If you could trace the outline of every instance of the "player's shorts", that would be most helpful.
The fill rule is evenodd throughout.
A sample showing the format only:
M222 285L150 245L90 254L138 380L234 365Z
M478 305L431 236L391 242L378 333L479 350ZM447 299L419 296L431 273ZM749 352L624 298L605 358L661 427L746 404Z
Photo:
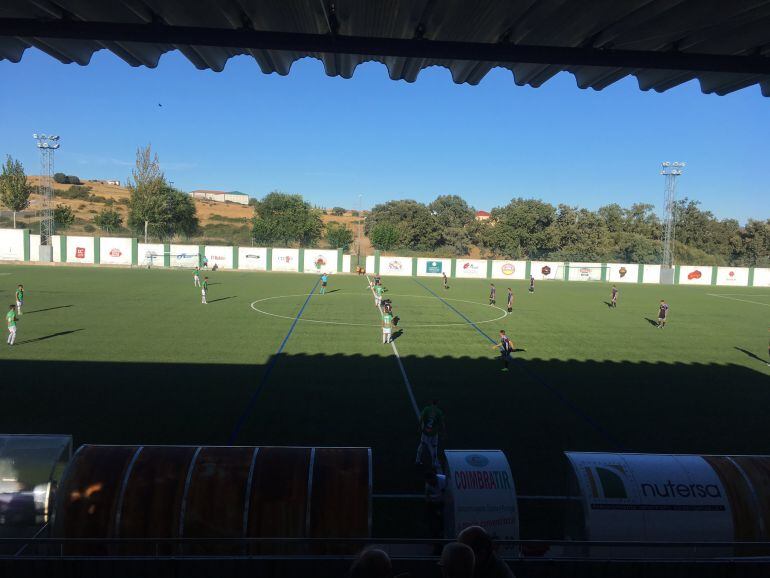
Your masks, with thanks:
M666 317L658 317L658 321L666 321Z
M322 282L322 287L326 287L327 285L327 283L326 282Z
M17 329L17 326L9 326L8 329L10 334L15 334Z
M201 295L202 294L204 296L206 296L207 292L205 289L202 289Z
M386 335L390 335L392 331L392 329L390 328L383 328L383 334Z
M16 301L16 304L17 308L23 306L23 301Z

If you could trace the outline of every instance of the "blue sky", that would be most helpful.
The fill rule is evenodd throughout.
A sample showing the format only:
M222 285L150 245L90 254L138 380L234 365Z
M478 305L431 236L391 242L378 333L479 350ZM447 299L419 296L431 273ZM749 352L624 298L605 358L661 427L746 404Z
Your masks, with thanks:
M414 84L390 81L383 65L371 63L359 67L351 80L327 77L320 62L308 58L295 64L289 76L263 75L252 58L233 58L222 73L197 70L176 51L163 56L157 69L133 68L106 51L95 54L89 66L65 65L35 50L28 50L19 64L0 61L0 152L21 159L30 175L40 172L32 132L50 132L63 137L56 170L86 178L125 180L130 172L137 146L152 143L169 180L182 190L205 189L240 190L259 197L272 190L300 193L316 205L355 207L360 192L365 208L397 197L429 201L439 194L460 194L478 209L491 209L519 196L594 208L614 201L627 206L640 200L660 206L664 187L658 164L664 160L688 162L677 193L699 200L719 217L770 218L770 103L755 86L724 97L702 94L694 81L662 94L641 91L630 77L600 92L579 90L572 75L560 74L538 89L516 86L509 71L495 69L477 86L455 85L445 68L427 69Z

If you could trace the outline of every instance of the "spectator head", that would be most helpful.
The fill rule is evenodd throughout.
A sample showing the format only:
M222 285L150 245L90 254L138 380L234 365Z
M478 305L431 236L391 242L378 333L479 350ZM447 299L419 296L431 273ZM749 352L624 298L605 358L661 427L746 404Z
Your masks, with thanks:
M392 578L392 568L390 559L387 553L378 549L367 549L360 553L358 557L351 566L349 574L350 578Z
M473 551L469 546L457 542L453 542L446 545L443 549L439 563L444 578L473 578L474 570L475 559Z
M481 566L485 565L494 552L494 545L491 538L485 529L479 526L470 526L461 531L457 538L457 541L470 547L474 553L477 565Z

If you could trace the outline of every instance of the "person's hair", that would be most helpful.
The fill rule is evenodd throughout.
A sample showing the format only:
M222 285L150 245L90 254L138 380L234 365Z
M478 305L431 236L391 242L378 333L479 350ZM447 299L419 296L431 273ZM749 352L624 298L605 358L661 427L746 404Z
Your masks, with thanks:
M376 549L368 549L361 552L351 566L349 572L350 578L392 578L392 568L390 559L387 553L382 550Z
M451 578L469 578L473 576L475 563L475 556L473 550L467 545L456 542L452 542L444 546L439 564L442 568L444 576Z
M457 541L468 546L473 550L477 564L484 564L494 551L494 545L492 539L484 528L479 526L470 526L461 531L458 535Z
M10 304L9 307L9 309L15 309L15 305L14 304Z
M504 329L501 329L500 332L501 334L505 335L505 333L506 333Z

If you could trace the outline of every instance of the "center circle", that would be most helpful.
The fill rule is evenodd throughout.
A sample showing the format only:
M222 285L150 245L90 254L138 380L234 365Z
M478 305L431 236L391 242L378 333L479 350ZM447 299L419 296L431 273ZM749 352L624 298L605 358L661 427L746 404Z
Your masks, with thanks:
M404 327L414 328L423 327L435 327L435 328L486 324L495 322L504 318L509 314L503 309L495 305L489 306L502 314L492 319L477 321L473 320L451 323L427 324L408 324ZM272 300L287 299L297 297L307 297L311 294L300 294L283 295L267 297L253 301L249 306L256 312L265 315L294 321L297 316L288 316L270 312L260 308L257 304ZM312 319L301 317L296 320L300 322L346 326L377 327L381 327L381 323L359 323ZM443 300L464 303L486 307L486 305L474 301L444 297ZM421 299L437 299L429 295L413 295L393 294L392 297L403 297ZM324 295L325 299L333 296L346 295L359 295L354 293L337 292ZM361 293L360 296L372 299L369 294Z

